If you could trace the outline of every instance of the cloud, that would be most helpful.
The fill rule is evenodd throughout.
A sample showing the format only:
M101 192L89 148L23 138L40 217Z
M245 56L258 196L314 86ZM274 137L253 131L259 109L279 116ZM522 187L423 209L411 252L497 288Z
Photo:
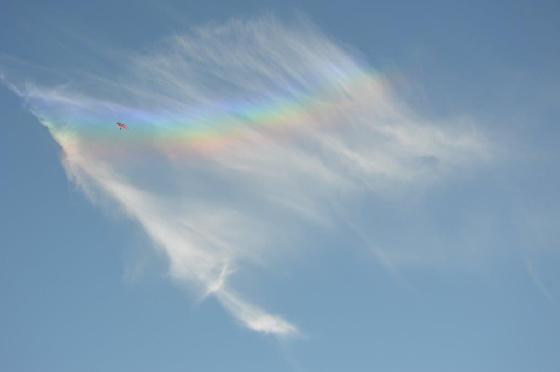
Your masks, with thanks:
M556 301L555 297L544 281L542 279L540 274L535 266L531 261L527 260L526 265L527 271L532 282L535 286L543 295L547 300L553 303Z
M336 44L309 23L285 24L269 17L246 20L233 20L221 25L202 26L183 36L172 37L144 53L119 53L112 67L102 73L83 72L69 77L62 85L23 84L17 77L12 86L60 145L68 174L93 200L110 208L116 205L142 226L146 233L168 258L172 277L206 296L214 296L241 324L254 331L284 336L300 334L298 327L244 299L228 281L233 272L294 251L309 225L336 229L338 213L349 207L351 199L370 193L386 193L397 187L430 183L488 158L488 145L469 122L435 122L419 117L394 93L384 77L370 69L359 57ZM121 132L112 125L117 121L125 121L131 129Z

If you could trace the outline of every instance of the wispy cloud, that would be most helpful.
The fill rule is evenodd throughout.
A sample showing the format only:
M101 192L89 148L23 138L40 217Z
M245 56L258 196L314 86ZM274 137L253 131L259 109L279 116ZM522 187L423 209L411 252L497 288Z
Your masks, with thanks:
M556 302L555 297L541 278L541 276L535 266L532 262L527 260L526 265L528 274L536 288L542 293L547 300L553 303Z
M234 20L221 25L203 26L184 36L173 37L145 54L119 53L113 69L102 74L85 72L58 86L23 84L16 78L14 88L61 146L68 175L95 201L111 200L138 222L169 259L170 271L175 280L187 283L202 294L214 296L240 323L255 331L280 335L295 335L300 332L295 325L252 304L231 287L228 277L247 262L260 263L295 246L308 225L336 227L336 211L346 208L350 199L368 192L387 192L397 185L431 182L488 157L488 148L473 126L458 122L433 122L417 116L397 97L386 80L366 66L362 60L336 44L308 23L283 24L270 17L248 20ZM111 125L118 120L128 123L130 130L122 133Z

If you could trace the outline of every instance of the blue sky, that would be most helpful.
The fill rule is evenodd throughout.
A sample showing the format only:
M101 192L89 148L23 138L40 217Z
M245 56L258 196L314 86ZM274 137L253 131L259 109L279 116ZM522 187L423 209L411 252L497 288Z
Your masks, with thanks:
M0 65L5 84L0 85L0 330L0 369L12 371L253 371L556 371L560 366L559 188L558 69L559 6L553 2L329 2L172 2L22 3L8 1L0 17ZM224 147L208 147L190 140L173 147L157 138L188 132L197 126L237 127L244 136L226 140ZM120 119L131 126L125 137L111 126Z

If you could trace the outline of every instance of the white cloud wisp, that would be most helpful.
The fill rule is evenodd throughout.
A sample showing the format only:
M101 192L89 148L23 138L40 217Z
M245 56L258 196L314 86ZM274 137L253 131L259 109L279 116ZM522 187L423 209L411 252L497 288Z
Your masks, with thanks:
M296 244L306 225L334 227L333 209L344 208L346 202L356 195L387 190L395 185L436 180L446 174L479 161L488 153L485 143L472 127L425 121L409 109L392 91L383 77L370 71L360 60L308 24L286 26L270 17L247 21L234 20L223 25L202 27L187 35L168 40L147 54L116 57L114 71L70 78L71 83L52 87L21 84L14 88L61 146L67 172L94 200L107 199L116 202L131 218L135 219L169 259L171 275L179 281L189 284L201 294L214 296L241 324L254 331L286 336L299 334L298 327L244 299L234 290L227 276L247 262L259 264L272 255L280 255ZM122 132L113 126L116 121L125 121L131 129Z

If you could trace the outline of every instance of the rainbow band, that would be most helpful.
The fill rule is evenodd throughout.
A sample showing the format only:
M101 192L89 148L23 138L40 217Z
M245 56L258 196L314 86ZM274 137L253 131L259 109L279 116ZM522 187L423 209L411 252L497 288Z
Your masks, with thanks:
M54 118L47 118L46 125L56 133L66 136L85 136L94 141L118 138L130 142L143 142L148 141L152 143L160 141L213 147L241 135L251 128L268 128L296 126L304 116L316 112L327 114L333 100L359 85L384 84L379 77L355 66L353 73L346 73L340 80L330 81L310 94L298 94L287 98L258 103L242 102L222 104L227 109L211 107L193 114L186 112L182 114L157 113L133 109L104 101L88 99L74 101L63 96L42 95L29 95L29 105L41 117L43 113L55 113ZM116 120L123 120L131 129L124 134L115 131L113 126ZM56 108L63 108L63 119L56 119Z

